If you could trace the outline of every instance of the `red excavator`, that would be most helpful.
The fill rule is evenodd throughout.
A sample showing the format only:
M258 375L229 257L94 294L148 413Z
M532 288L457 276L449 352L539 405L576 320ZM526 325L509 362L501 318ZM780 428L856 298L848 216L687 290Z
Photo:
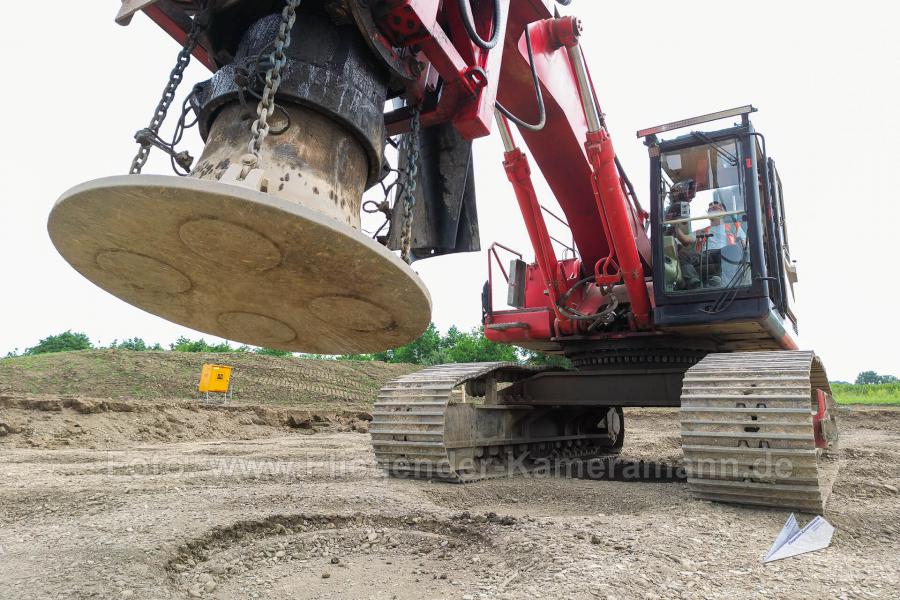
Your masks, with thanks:
M638 131L650 157L650 201L644 209L615 151L581 45L582 23L544 0L124 0L116 21L123 24L142 11L183 46L149 125L135 133L138 149L128 174L84 183L64 193L51 212L48 227L53 243L72 266L104 289L145 310L198 330L250 344L307 352L344 353L384 350L416 339L430 322L431 297L409 264L429 257L480 250L471 141L497 130L506 149L502 161L530 238L534 259L500 244L491 245L482 303L485 335L494 341L567 357L573 368L533 368L508 362L434 366L390 382L378 395L371 431L377 463L392 475L465 482L619 452L625 435L623 407L680 407L685 472L691 488L700 499L822 512L837 468L835 409L822 361L796 345L797 319L790 304L798 274L789 253L781 178L746 106ZM187 93L170 140L160 130L192 56L214 73ZM140 174L152 148L168 154L178 177ZM557 215L540 204L531 176L532 163L541 171L564 215ZM189 127L196 126L206 145L196 160L177 146ZM372 238L361 232L360 210L385 213L387 223ZM547 218L571 230L571 245L550 236ZM385 201L361 203L365 189L382 187ZM494 307L494 284L506 287L508 307Z

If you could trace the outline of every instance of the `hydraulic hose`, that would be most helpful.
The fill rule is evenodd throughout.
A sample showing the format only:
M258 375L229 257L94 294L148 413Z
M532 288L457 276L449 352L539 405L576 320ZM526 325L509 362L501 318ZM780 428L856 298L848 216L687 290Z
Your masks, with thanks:
M540 131L546 126L546 107L542 93L539 77L537 73L529 30L526 26L525 31L525 37L532 78L539 110L539 123L532 125L518 118L498 102L496 104L497 109L511 121L520 127L532 131Z
M496 47L499 40L501 31L505 28L504 15L502 9L500 0L493 0L494 26L493 33L490 40L486 41L480 37L475 26L471 9L470 0L458 0L463 24L472 42L484 50L490 50Z

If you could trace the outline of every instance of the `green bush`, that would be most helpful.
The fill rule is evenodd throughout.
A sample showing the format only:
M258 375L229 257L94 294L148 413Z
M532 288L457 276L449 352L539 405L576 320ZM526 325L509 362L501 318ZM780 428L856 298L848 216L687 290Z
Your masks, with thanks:
M143 338L135 337L134 338L126 339L121 342L113 341L108 348L113 349L121 349L135 351L162 351L163 347L158 343L148 347Z
M419 338L408 344L395 349L368 355L353 355L352 360L375 360L392 363L404 363L426 365L450 363L506 361L514 362L518 361L516 347L492 342L485 337L482 328L475 328L468 332L463 332L452 326L444 336L432 322Z
M93 345L88 337L85 333L76 332L68 331L42 339L37 345L26 349L24 355L33 355L47 353L92 349Z
M551 354L535 351L525 351L525 360L527 364L535 366L555 367L569 369L573 368L571 361L564 356Z
M170 350L181 352L216 353L245 352L249 351L248 346L241 346L233 349L226 341L218 344L209 344L202 338L194 341L181 335L174 343L170 344Z
M348 355L340 355L336 357L335 356L336 360L349 361L370 362L376 360L373 355L369 354L350 354Z
M292 352L271 348L258 348L254 350L254 353L262 355L281 357L289 357L293 355Z
M416 340L398 348L372 354L374 360L392 363L404 363L430 365L445 362L440 358L443 342L442 336L434 324L430 323L425 332Z
M460 332L454 328L450 329L445 339L446 347L446 362L457 363L482 362L517 362L518 358L516 348L509 345L496 343L489 340L483 335L483 329L479 327L467 333Z

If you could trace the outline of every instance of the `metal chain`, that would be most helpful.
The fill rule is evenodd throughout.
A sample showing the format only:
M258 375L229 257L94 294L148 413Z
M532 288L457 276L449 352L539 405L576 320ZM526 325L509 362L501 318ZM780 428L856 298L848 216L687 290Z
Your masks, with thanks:
M257 166L259 162L259 155L262 145L270 130L268 119L275 111L275 96L280 85L282 70L287 61L285 51L290 45L290 32L296 19L296 10L302 0L286 0L286 4L282 11L282 18L275 42L275 47L269 58L272 65L266 73L264 89L257 107L257 117L251 127L252 136L248 148L249 153L242 157L242 161L245 167L252 168Z
M140 144L140 148L133 159L129 174L140 174L147 161L152 144L151 140L158 138L160 129L170 107L175 98L175 94L183 78L184 71L190 62L192 54L199 42L199 36L205 27L207 4L206 0L200 3L201 10L192 20L191 28L183 46L177 57L175 66L171 70L167 84L148 127L140 130L135 135L135 140Z
M412 116L410 133L404 137L404 143L407 159L407 164L404 175L404 182L402 186L400 199L403 203L403 221L400 238L401 258L410 265L412 261L411 255L413 208L416 202L417 175L418 171L419 155L420 112L418 107L414 107Z

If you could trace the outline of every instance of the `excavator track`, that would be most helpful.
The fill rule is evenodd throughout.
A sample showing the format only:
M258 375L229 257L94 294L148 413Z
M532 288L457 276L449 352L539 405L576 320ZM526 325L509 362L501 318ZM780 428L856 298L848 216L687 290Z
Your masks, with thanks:
M688 370L684 378L681 400L681 436L688 482L696 497L714 501L822 513L838 469L835 407L830 397L830 387L822 363L814 353L799 351L711 354Z
M370 430L377 464L391 476L430 479L462 483L488 478L509 476L552 461L591 457L614 452L621 446L624 429L621 425L621 409L613 416L609 408L581 407L538 407L503 402L502 386L531 376L541 371L512 363L440 364L393 380L382 388L376 401ZM610 433L607 422L613 423L614 433Z

